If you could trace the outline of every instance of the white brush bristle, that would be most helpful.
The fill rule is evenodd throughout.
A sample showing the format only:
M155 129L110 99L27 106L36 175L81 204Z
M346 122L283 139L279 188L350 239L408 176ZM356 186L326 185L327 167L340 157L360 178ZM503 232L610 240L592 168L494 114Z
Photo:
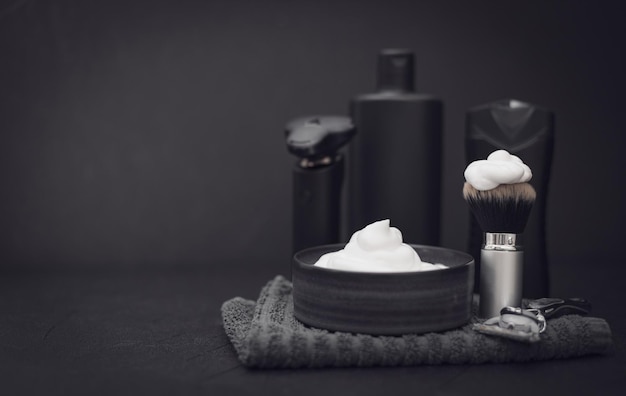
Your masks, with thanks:
M521 234L525 227L533 204L536 198L536 190L528 183L521 183L501 185L491 190L483 191L477 190L470 184L466 182L463 188L463 194L464 198L468 203L481 228L486 232L501 232Z

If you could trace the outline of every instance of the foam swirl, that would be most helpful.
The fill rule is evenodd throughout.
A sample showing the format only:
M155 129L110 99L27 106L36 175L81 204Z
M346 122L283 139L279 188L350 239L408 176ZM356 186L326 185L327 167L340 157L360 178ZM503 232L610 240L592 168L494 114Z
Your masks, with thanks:
M447 267L445 265L422 262L416 251L410 246L404 243L399 228L391 227L388 219L375 222L354 233L346 246L342 250L325 254L315 263L316 266L347 271L366 272L405 272L430 270Z
M486 160L478 160L473 162L468 165L464 173L465 179L469 183L477 190L484 191L493 189L502 184L511 184L527 182L532 179L532 173L529 167L518 157L509 153L505 150L496 150L489 155Z

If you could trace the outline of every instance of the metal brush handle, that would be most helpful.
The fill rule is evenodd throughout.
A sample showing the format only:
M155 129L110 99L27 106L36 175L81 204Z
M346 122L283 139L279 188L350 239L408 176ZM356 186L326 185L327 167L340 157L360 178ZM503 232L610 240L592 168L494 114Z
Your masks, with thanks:
M521 307L523 270L523 252L520 246L516 244L516 234L496 234L496 240L504 243L500 244L487 244L483 246L481 253L480 294L479 315L484 318L490 318L499 315L502 308L508 306ZM485 241L488 242L493 239L487 233Z

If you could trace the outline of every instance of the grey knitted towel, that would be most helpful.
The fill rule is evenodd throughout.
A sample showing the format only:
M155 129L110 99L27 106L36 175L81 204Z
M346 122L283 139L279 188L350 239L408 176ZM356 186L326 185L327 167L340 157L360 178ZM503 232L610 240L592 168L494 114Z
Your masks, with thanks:
M611 332L607 322L599 318L570 315L550 320L547 329L541 336L541 341L533 344L528 344L480 334L471 329L471 324L451 331L419 335L411 334L400 336L375 336L328 331L308 327L293 317L292 283L278 275L263 288L256 302L237 297L225 302L222 307L222 313L224 328L242 363L248 367L271 368L374 366L403 366L429 364L468 364L520 362L566 358L607 352L612 344Z

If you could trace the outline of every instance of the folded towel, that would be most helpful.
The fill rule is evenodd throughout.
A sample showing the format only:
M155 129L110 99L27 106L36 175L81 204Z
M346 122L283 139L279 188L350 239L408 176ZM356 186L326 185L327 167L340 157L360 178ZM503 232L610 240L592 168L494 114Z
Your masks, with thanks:
M608 352L612 344L611 332L607 322L599 318L570 315L550 320L546 331L541 334L541 341L533 344L528 344L481 334L471 329L471 324L445 332L396 336L376 336L329 331L306 326L297 320L293 314L292 283L278 275L263 288L256 302L237 297L225 302L222 307L222 315L225 332L232 343L241 362L248 367L267 368L396 366L451 364L468 364L520 362L567 358Z

